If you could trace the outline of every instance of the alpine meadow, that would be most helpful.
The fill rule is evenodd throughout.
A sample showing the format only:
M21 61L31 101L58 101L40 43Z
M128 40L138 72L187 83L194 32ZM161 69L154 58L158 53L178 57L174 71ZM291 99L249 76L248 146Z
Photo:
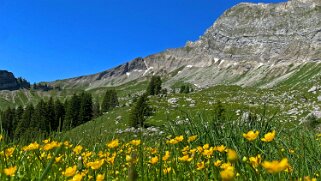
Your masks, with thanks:
M98 73L71 78L30 82L28 76L37 72L30 69L29 73L22 77L1 63L10 52L4 52L0 60L0 83L0 180L58 180L135 181L166 180L181 181L185 180L262 181L270 180L309 181L321 180L321 0L264 1L260 3L254 0L249 2L242 2L224 11L197 41L187 41L184 47L167 49L161 52L143 57L139 57L110 69ZM72 32L73 36L64 36L65 43L81 32L96 31L92 34L88 34L88 47L103 42L97 34L113 29L112 42L116 47L122 36L113 26L116 22L110 22L109 28L97 25L79 30L80 24L75 23L73 29L63 29L63 32ZM100 19L72 18L71 13L80 7L66 5L61 7L51 6L61 13L55 16L92 25ZM48 38L46 49L53 48L45 55L29 53L25 48L17 49L25 56L41 57L42 63L49 64L46 59L54 53L54 40ZM124 17L109 11L100 11L104 6L94 8L88 0L89 15L111 16L120 22ZM76 51L79 58L87 56L95 47L88 51L80 48ZM61 57L78 58L71 51L65 50ZM214 4L204 0L192 2L194 9L202 3ZM103 59L98 52L90 62L94 67L95 59ZM0 52L4 51L2 36L0 33ZM56 75L63 74L63 69L55 67ZM152 6L146 2L144 9L148 12ZM50 5L69 3L58 1ZM136 31L147 31L145 26ZM8 61L17 56L7 56ZM223 2L217 2L217 6L223 6ZM40 14L36 14L31 17L37 19ZM52 9L43 8L50 14ZM127 16L138 16L134 13L130 15L130 10ZM144 50L143 40L139 46ZM42 69L43 64L38 64L38 69ZM154 7L162 5L152 2ZM16 62L15 67L24 66ZM63 60L61 65L69 64ZM66 6L69 12L63 12ZM197 21L202 22L202 15ZM35 31L41 36L43 32ZM172 11L168 7L168 15ZM78 46L76 41L72 46ZM124 41L132 39L126 37ZM33 65L33 61L26 58Z

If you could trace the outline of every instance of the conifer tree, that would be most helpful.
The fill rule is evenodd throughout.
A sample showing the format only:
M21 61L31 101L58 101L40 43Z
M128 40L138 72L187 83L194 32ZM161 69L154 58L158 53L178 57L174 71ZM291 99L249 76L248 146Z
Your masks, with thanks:
M61 103L59 99L57 99L54 104L55 110L54 108L55 112L55 121L58 122L57 132L58 130L59 132L62 131L62 126L64 121L65 113L65 108L63 104Z
M102 108L102 112L107 112L116 107L119 105L118 97L116 91L114 90L107 90L104 96L103 101L101 106Z
M162 82L160 76L152 76L152 77L146 91L147 95L158 95L161 91L162 88L161 87Z
M34 112L34 107L31 103L30 105L29 103L23 112L22 117L16 128L14 133L14 137L15 139L19 139L23 137L28 128L29 128L31 120L32 120L32 116Z
M66 107L65 105L66 111L65 120L63 126L64 130L68 130L78 125L79 119L79 114L81 101L78 95L74 94L71 99L66 102Z
M77 125L76 126L80 125L81 124L85 123L91 120L93 116L93 106L92 97L90 93L82 92L80 95L80 104L79 117L79 121Z
M140 127L145 127L145 123L146 117L151 115L151 109L148 104L147 101L148 101L147 94L143 94L145 95L140 96L136 104L132 110L130 114L129 123L130 121L130 126L133 127L137 128Z
M55 118L55 106L54 101L52 97L50 97L50 98L46 105L46 114L47 120L49 124L49 130L52 131L56 131L58 127L59 122Z

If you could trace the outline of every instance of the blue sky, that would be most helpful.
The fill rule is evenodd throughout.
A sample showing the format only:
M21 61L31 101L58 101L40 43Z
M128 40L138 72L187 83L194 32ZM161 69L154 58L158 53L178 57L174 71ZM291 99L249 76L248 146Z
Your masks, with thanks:
M168 49L184 46L187 40L197 40L214 22L224 11L243 1L237 0L162 0L156 1L150 0L34 0L0 0L0 69L12 71L17 76L22 76L32 82L49 81L96 73L113 67L138 57L142 57ZM282 0L249 0L246 2L279 2Z

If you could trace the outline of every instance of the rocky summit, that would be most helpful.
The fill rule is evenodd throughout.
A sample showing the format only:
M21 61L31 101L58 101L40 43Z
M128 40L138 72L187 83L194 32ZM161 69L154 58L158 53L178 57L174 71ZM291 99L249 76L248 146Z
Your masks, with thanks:
M318 64L321 60L321 0L293 0L291 1L274 4L265 4L241 3L226 11L205 33L198 41L192 42L187 42L185 47L181 48L167 50L163 52L148 56L144 58L139 58L125 64L98 74L54 82L53 84L59 84L65 87L84 87L88 89L105 86L111 86L120 85L130 81L140 79L148 75L155 74L163 75L168 77L166 84L171 85L178 81L188 82L198 87L204 87L222 83L246 86L259 85L262 87L271 87L276 85L289 78L299 71L306 64L312 62Z
M14 75L12 75L14 74L5 70L0 70L0 90L14 90L19 88L17 81Z

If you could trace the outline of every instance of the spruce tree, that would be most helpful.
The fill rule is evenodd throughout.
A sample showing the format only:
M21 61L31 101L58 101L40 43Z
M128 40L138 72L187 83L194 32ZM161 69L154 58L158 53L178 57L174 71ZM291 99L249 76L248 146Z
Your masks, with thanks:
M81 101L78 95L74 94L70 100L68 100L65 109L66 107L66 111L65 120L63 126L64 130L68 130L75 127L75 126L79 125L79 114Z
M29 103L23 112L22 117L16 128L14 133L14 137L16 140L22 138L27 130L29 129L31 120L32 120L32 116L34 112L34 107L31 103L30 105Z
M82 92L80 96L80 104L79 117L79 121L77 126L81 124L85 123L91 120L93 116L93 106L92 97L90 93Z
M57 132L58 130L59 132L62 131L62 126L64 121L65 113L65 108L63 104L61 103L59 99L57 99L54 104L55 110L54 108L55 112L55 122L58 122Z
M143 94L145 95L140 96L136 104L132 110L130 114L129 122L131 127L135 127L136 128L141 127L145 127L145 123L146 117L151 115L151 109L149 106L147 100L148 102L147 94Z
M52 97L50 97L50 98L46 105L46 114L47 120L49 124L49 130L52 131L56 131L58 127L59 123L58 120L55 119L56 115L55 117L55 106L54 101Z
M146 91L147 95L156 95L160 94L162 88L161 87L162 82L160 76L152 76L151 80L150 81Z
M101 106L102 108L102 112L107 112L116 107L119 105L118 97L116 91L114 90L107 90L104 96L103 101Z

